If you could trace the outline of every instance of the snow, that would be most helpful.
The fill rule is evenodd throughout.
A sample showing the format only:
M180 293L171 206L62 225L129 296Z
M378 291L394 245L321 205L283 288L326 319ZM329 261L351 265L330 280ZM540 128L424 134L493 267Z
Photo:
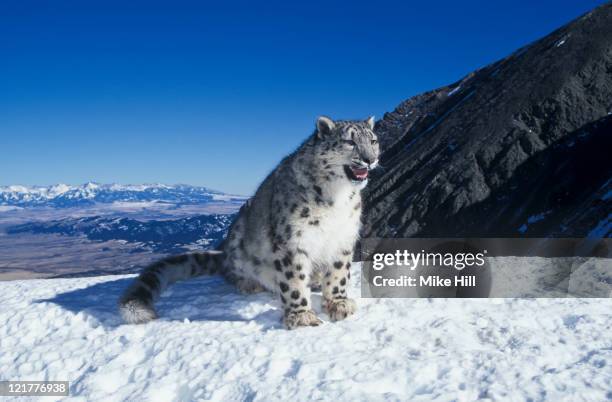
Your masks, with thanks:
M250 198L249 196L245 196L226 194L212 194L212 199L216 201L224 201L241 200L245 200L245 201Z
M569 34L562 37L562 38L555 43L555 47L558 48L564 45L571 35L572 34Z
M19 185L10 185L12 186L4 187L0 187L0 191L13 192L22 193L26 193L30 191L28 187L23 186Z
M74 186L63 184L48 186L0 186L0 205L5 205L25 207L57 207L64 208L91 205L95 202L108 203L115 201L125 202L142 201L159 201L167 203L187 205L223 203L234 204L242 202L249 197L226 194L203 187L180 184L173 185L153 184L132 185L102 184L90 182L82 185Z
M555 43L555 47L559 47L563 46L572 35L571 36L571 32L570 34L565 35Z
M0 205L0 212L7 212L16 210L20 210L22 209L21 207L11 206Z
M0 282L0 379L23 380L70 380L73 400L135 401L142 400L179 401L204 400L226 401L311 400L544 400L574 401L611 399L612 382L612 299L359 299L359 264L355 264L350 292L360 306L356 315L344 321L287 332L280 325L281 310L276 298L268 294L241 295L217 276L176 284L158 303L161 319L143 326L128 326L120 323L114 303L133 276L116 276ZM316 307L321 296L314 295Z
M93 182L88 182L82 185L74 185L58 184L47 186L26 186L20 185L0 186L0 193L11 193L23 195L28 195L47 198L50 199L66 193L70 191L74 191L87 194L91 193L95 194L98 190L119 191L134 191L143 192L150 189L176 189L187 186L183 185L145 184L132 185L132 184L123 185L114 183L112 184L100 184ZM194 189L207 190L207 188L193 186ZM209 190L213 194L218 193L211 190Z
M109 209L120 211L135 211L144 209L148 209L156 207L165 208L170 208L174 207L174 204L166 203L156 200L151 201L114 201L109 205Z
M109 190L116 191L123 191L127 190L132 191L139 191L143 192L149 189L169 189L177 187L175 186L171 186L158 183L152 184L141 184L135 185L131 184L123 185L114 183L109 186Z
M449 97L453 95L460 90L461 90L461 85L458 85L457 87L451 90L448 94Z
M48 191L50 198L56 197L69 191L73 188L65 184L61 184L54 185L50 187L49 187Z

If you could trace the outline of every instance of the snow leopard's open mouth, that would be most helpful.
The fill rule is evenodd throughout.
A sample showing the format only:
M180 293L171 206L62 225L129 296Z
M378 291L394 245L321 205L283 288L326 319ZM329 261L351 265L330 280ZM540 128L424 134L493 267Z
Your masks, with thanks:
M366 180L368 176L368 168L363 166L355 165L345 165L344 168L347 177L351 180L360 182Z

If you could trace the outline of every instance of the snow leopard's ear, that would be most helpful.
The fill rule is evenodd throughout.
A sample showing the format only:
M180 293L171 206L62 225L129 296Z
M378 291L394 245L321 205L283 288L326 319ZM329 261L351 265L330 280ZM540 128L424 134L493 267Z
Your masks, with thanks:
M331 118L324 116L320 116L317 120L316 124L317 130L317 134L318 138L322 138L329 135L333 132L335 128L335 124Z
M365 122L370 128L372 131L374 128L375 120L374 116L370 116L369 118L365 120Z

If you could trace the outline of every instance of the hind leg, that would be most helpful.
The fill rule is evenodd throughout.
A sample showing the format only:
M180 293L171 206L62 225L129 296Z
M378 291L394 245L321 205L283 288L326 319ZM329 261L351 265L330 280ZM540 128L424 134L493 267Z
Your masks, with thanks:
M261 286L258 282L252 279L244 277L236 273L235 271L229 269L223 273L226 280L232 284L235 285L239 292L245 294L250 294L259 293L265 291L265 288Z
M236 286L240 293L247 294L252 294L259 293L265 291L265 290L258 282L251 279L245 278L239 278L236 282Z

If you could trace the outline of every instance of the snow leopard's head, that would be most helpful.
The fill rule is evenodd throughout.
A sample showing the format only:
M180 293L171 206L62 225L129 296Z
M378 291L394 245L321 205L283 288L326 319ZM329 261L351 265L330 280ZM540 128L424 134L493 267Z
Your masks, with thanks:
M366 183L369 171L377 166L380 152L377 137L373 130L374 126L374 118L370 117L364 121L357 120L345 121L334 121L327 117L323 116L318 118L316 126L317 128L316 137L320 147L323 159L330 167L340 171L349 180L356 184L362 185Z

